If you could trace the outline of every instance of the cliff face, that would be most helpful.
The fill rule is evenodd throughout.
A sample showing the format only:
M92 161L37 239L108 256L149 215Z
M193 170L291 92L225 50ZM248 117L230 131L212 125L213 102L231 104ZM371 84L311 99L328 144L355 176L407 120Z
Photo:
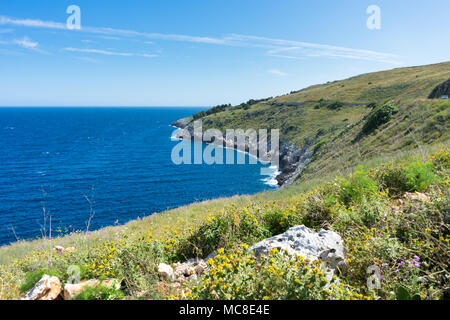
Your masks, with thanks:
M308 142L303 148L299 149L294 145L290 144L280 143L280 166L279 170L281 173L276 178L278 182L279 186L286 186L292 183L292 182L302 171L311 160L314 153L312 149L313 142Z
M448 79L448 80L436 87L432 92L429 97L429 99L433 99L440 98L443 96L450 96L450 79Z

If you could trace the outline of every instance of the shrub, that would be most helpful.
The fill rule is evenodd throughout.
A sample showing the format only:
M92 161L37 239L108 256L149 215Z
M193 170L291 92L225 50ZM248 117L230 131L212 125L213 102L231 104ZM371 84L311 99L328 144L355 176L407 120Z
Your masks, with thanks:
M345 106L345 104L343 102L337 101L335 102L334 102L328 105L327 108L331 110L336 110L341 108Z
M20 291L23 292L27 292L32 289L41 278L46 274L50 276L55 276L60 277L60 274L55 270L40 270L38 271L33 272L31 271L26 273L23 281L20 287Z
M418 162L413 162L406 165L405 170L405 174L409 191L413 192L416 191L426 191L429 186L435 181L435 176L433 172L433 166L431 162L424 163L417 161Z
M387 104L380 106L376 107L371 111L367 117L364 125L361 131L360 135L367 135L371 133L380 126L390 121L393 115L398 112L398 107L391 105Z
M269 232L259 220L254 208L237 208L233 205L217 212L209 215L205 222L204 222L186 238L182 240L177 249L177 256L180 258L204 257L220 247L230 248L240 243L253 243L270 236Z
M320 261L311 263L305 258L298 256L290 256L285 251L279 252L275 248L267 255L261 255L258 259L252 254L247 251L248 246L244 245L242 249L234 251L226 256L221 249L218 255L207 262L210 266L210 270L192 290L187 298L206 300L212 299L247 300L264 300L293 299L304 300L327 299L370 299L357 293L355 289L343 283L338 283L336 276L329 281L320 267Z
M405 164L398 164L390 163L371 171L371 176L377 180L384 189L389 189L390 195L399 195L405 192L425 191L436 179L436 178L433 172L433 165L430 161L425 163L417 161Z
M74 299L77 300L119 300L123 299L124 295L122 291L121 290L117 290L114 288L110 288L103 286L98 285L100 286L92 287L87 287Z
M335 216L339 209L340 204L338 202L336 185L333 183L328 183L310 193L309 193L302 205L303 206L302 213L303 218L302 221L307 227L314 228L326 228L330 226Z
M328 143L328 140L324 139L325 140L321 140L314 148L314 153L318 152L322 147Z
M378 191L378 185L367 173L363 168L358 168L355 173L350 175L349 179L343 179L340 184L340 191L339 198L341 202L347 206L353 203L361 202L363 198L370 199L377 195Z
M297 225L302 223L302 218L300 214L298 214L297 209L294 205L288 209L284 209L277 207L272 208L272 210L268 210L263 216L265 228L269 231L271 236L277 235L283 233L293 226Z
M431 160L435 166L437 170L446 170L450 169L450 148L445 148L447 149L443 149L435 154L431 156Z
M154 288L159 279L157 272L157 267L159 263L168 261L167 252L163 247L163 243L157 240L139 239L135 239L132 241L126 241L124 245L118 248L118 252L110 263L114 271L115 277L119 279L124 279L123 281L126 288L126 293L130 295L135 295L139 292ZM108 291L107 294L115 294L114 292Z

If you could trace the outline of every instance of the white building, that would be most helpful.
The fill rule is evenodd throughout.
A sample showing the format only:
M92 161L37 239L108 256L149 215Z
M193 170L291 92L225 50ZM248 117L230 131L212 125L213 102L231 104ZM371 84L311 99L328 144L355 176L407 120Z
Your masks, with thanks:
M448 95L444 95L443 94L442 99L449 99L449 96Z

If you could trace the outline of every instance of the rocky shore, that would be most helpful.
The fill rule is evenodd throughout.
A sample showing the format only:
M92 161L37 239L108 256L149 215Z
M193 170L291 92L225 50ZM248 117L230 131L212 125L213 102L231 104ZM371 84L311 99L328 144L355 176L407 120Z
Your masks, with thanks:
M279 186L282 187L286 186L292 183L296 177L300 174L304 168L311 160L314 153L312 149L312 143L306 144L303 148L299 149L296 145L287 143L283 141L280 141L279 151L279 170L280 174L276 177ZM183 118L170 125L182 130L187 130L190 136L194 136L193 121L191 118ZM237 149L236 142L228 141L225 138L220 141L204 141L208 143L214 143L223 146L234 145L233 149ZM177 138L183 139L183 131L177 134ZM247 145L245 147L245 152L248 152L251 146Z

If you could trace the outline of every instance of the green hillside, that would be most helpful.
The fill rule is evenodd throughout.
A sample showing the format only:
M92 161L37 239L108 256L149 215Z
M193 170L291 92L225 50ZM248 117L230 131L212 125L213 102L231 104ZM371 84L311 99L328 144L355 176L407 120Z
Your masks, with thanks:
M441 143L447 141L450 130L449 112L450 100L427 99L433 89L450 78L450 62L433 65L398 69L362 75L321 85L316 85L294 93L274 98L250 105L246 104L226 108L227 110L201 117L204 129L215 128L222 130L239 128L244 129L255 128L280 129L281 140L288 144L294 144L299 150L309 143L316 152L310 165L305 168L303 176L297 178L297 183L308 180L313 176L325 176L348 173L351 168L365 162L378 159L382 160L403 152L420 148L425 145ZM361 134L368 116L374 113L373 109L380 108L385 105L390 105L395 108L395 112L386 123L381 123L369 133Z

